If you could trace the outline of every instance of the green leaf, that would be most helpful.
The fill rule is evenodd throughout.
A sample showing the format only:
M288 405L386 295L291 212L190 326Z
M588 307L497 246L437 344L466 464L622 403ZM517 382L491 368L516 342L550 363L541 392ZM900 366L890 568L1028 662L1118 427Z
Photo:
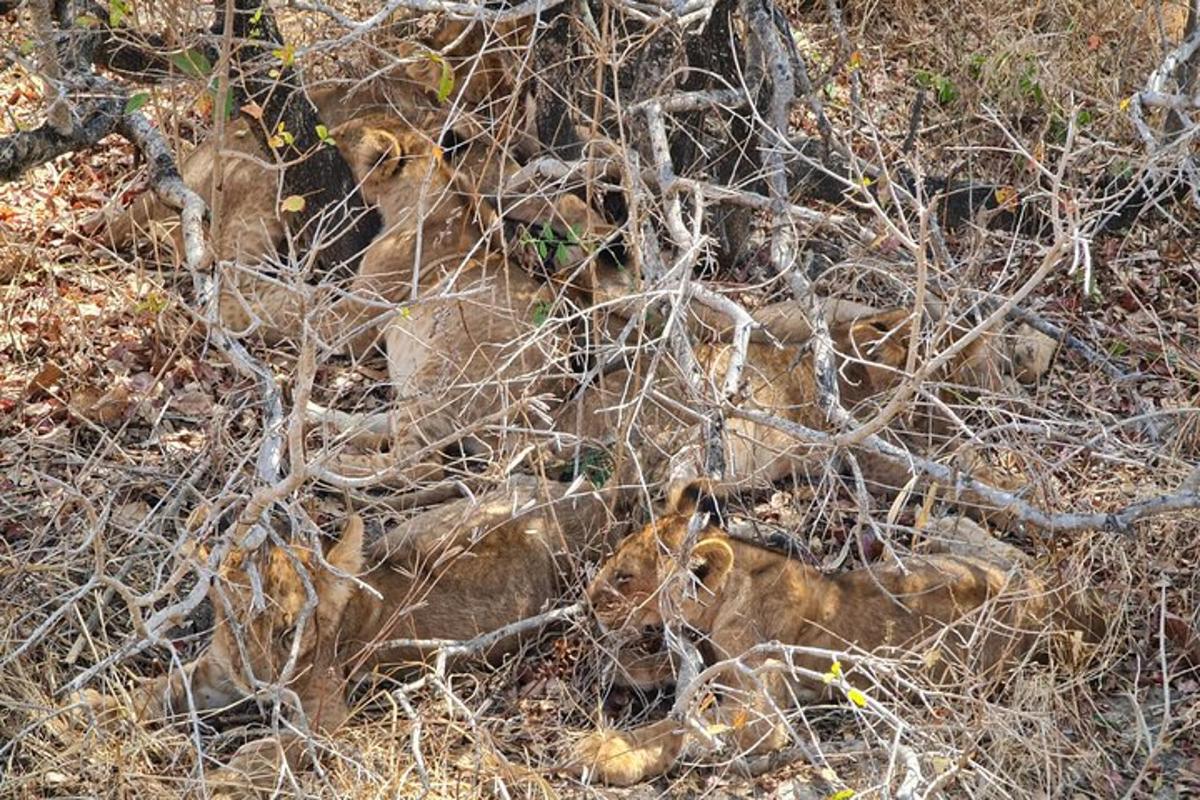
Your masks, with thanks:
M866 695L861 691L855 688L849 688L846 693L847 698L855 705L860 708L866 707L867 703Z
M156 315L162 312L168 306L166 296L157 292L151 292L135 305L135 310L140 313L146 313Z
M101 23L99 19L95 16L90 14L81 14L75 17L75 25L82 28L91 29L98 27Z
M441 103L446 103L455 87L455 79L453 71L448 64L443 61L441 68L442 69L437 91L437 100Z
M948 79L944 77L939 77L937 84L937 98L940 105L948 105L954 102L958 98L959 94L956 86Z
M968 71L973 78L978 79L982 77L984 68L987 62L987 56L982 53L976 53L971 58L968 65Z
M28 56L33 53L36 47L36 42L32 39L26 39L20 44L18 52L22 56Z
M227 90L224 99L224 115L226 120L232 119L235 113L234 102L234 96L232 90ZM214 124L217 120L218 109L217 104L218 93L214 91L212 94L214 102L213 106Z
M249 30L249 37L252 39L262 39L262 31L261 24L265 11L265 4L258 7L252 15L250 19Z
M422 55L440 67L440 72L436 94L437 99L439 103L445 103L453 92L455 85L455 77L452 69L443 56L433 51L427 51Z
M1055 112L1051 114L1047 127L1047 136L1049 140L1060 144L1065 143L1068 132L1068 125L1065 119Z
M295 213L301 212L305 208L306 202L305 198L300 195L291 195L283 199L280 206L281 211Z
M829 796L828 800L851 800L856 796L856 792L851 789L843 789Z
M569 264L570 260L570 252L566 244L559 242L555 249L555 261L561 266L565 266Z
M603 487L611 477L614 466L611 456L603 450L589 450L580 461L581 472L585 478L598 488Z
M132 114L138 111L146 105L150 98L149 92L140 92L130 96L125 104L124 111L125 114Z
M109 12L109 25L114 28L118 27L130 10L130 7L126 0L109 0L108 6Z
M295 52L295 48L293 44L287 44L282 47L272 51L272 55L280 61L284 67L291 67L294 62Z
M275 134L268 138L268 144L275 149L279 149L285 146L291 146L294 142L294 137L292 133L286 129L284 122L280 121L277 126Z
M200 78L209 75L212 71L212 65L203 53L194 49L188 49L169 56L169 60L176 69L188 76L194 78Z
M542 325L550 318L551 306L550 301L542 300L534 304L533 308L532 317L534 324L538 326Z
M1018 80L1018 87L1022 95L1031 100L1039 106L1044 105L1045 101L1045 96L1044 91L1037 79L1038 73L1036 64L1028 64Z
M336 144L335 139L330 135L327 127L323 124L317 124L315 127L315 132L321 142L327 145L332 145Z

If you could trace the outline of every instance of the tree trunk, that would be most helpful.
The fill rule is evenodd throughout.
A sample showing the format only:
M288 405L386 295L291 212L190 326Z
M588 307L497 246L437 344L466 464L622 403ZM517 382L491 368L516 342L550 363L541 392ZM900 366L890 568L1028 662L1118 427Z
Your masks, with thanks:
M321 122L316 109L298 83L288 58L272 55L285 47L269 5L259 0L234 0L233 39L246 43L233 52L231 85L235 108L252 103L262 109L261 119L250 126L265 151L277 150L285 160L293 160L300 154L307 154L300 162L286 169L282 177L284 197L295 195L305 198L304 208L294 215L296 232L302 245L320 247L316 260L320 277L349 278L356 273L363 252L381 228L380 216L362 200L353 173L336 147L323 143L316 129ZM224 0L215 0L218 30L224 29ZM291 141L273 149L272 144L285 130Z
M571 36L571 15L556 9L547 31L534 43L533 59L535 87L533 96L535 104L535 122L538 138L546 152L564 160L574 160L580 157L582 148L566 98L572 95L575 76L572 71L575 38Z

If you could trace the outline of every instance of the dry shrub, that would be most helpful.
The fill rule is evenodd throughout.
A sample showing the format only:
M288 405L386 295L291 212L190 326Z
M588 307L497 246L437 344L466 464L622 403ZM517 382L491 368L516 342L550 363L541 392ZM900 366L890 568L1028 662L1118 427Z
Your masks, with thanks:
M251 493L247 469L259 447L255 387L232 372L178 310L176 283L108 252L80 247L73 233L90 194L105 191L103 167L129 169L121 153L75 156L0 189L0 206L20 210L20 223L3 229L5 259L15 244L38 259L0 273L0 666L0 794L13 797L173 797L195 788L198 773L234 751L260 721L242 708L222 731L184 726L102 735L65 724L63 686L139 638L123 593L89 579L110 575L137 597L163 590L143 616L185 594L193 576L167 586L184 538L187 512L205 500L234 508ZM1013 539L1078 584L1094 584L1111 604L1113 628L1102 653L1083 671L1064 654L1018 671L1007 686L965 685L955 691L887 700L904 733L840 706L811 708L796 716L796 729L813 736L825 762L796 763L755 779L758 790L826 796L848 786L867 796L891 796L904 780L894 743L904 744L943 797L1173 796L1195 789L1200 687L1178 625L1200 631L1200 520L1192 513L1141 525L1132 537L1100 533L1065 540ZM1106 142L1095 162L1135 152L1132 131L1118 108L1164 52L1152 5L1104 0L927 3L847 2L851 33L861 51L865 108L893 147L902 140L919 80L933 94L919 142L933 164L970 164L999 182L1022 173L1023 157L975 152L1004 138L977 114L993 107L1029 151L1058 143L1058 128L1072 113L1089 139ZM595 636L583 625L554 633L498 669L454 677L452 687L467 711L448 709L444 694L427 686L404 695L418 712L411 718L386 680L358 689L352 722L320 745L322 772L297 776L306 795L334 797L408 797L422 793L422 769L430 797L569 796L586 791L554 771L573 736L593 725L603 701L606 658ZM1027 398L966 398L956 409L976 425L986 446L1010 450L1051 508L1111 508L1175 487L1197 451L1196 418L1182 412L1156 445L1134 435L1128 386L1065 350L1042 386ZM1139 369L1195 350L1194 315L1199 298L1180 276L1171 302L1128 281L1159 268L1169 253L1153 249L1166 233L1184 243L1176 268L1194 271L1195 229L1155 221L1135 229L1120 245L1146 256L1131 266L1114 254L1100 287L1114 296L1134 285L1141 314L1091 297L1066 276L1047 285L1035 301L1103 352L1122 334ZM834 475L825 475L810 489L751 510L762 521L797 520L832 570L857 558L855 498ZM160 674L199 652L210 624L203 607L156 645L104 668L91 686L117 694L136 677ZM910 299L911 278L852 252L825 276L831 293L888 304ZM1028 267L1022 260L994 287L994 272L1010 242L984 238L966 252L969 269L935 275L947 291L1007 287ZM750 791L733 770L695 769L621 796ZM801 48L819 74L837 62L835 38L819 2L796 10ZM1177 357L1169 369L1138 385L1165 406L1195 410L1198 373ZM846 72L839 71L827 92L836 122L851 129ZM298 43L328 34L328 22L294 14L283 20ZM354 366L332 361L322 378L360 386L376 378ZM332 528L340 501L304 489L317 521ZM371 55L325 57L319 71L365 70ZM889 533L903 546L914 510L899 509ZM0 78L0 95L10 97L27 79L14 69ZM36 104L22 95L10 101L19 120L34 119ZM266 353L279 374L291 374L293 355ZM377 527L395 520L397 512L375 507L366 514ZM63 374L29 392L50 363ZM338 4L361 17L370 3ZM882 520L890 511L883 501L869 512Z

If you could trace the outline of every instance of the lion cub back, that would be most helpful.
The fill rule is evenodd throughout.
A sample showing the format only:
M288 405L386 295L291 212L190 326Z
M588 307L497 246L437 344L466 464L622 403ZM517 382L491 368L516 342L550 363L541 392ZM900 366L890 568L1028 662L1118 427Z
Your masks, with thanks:
M1007 569L983 559L961 555L910 556L901 565L866 567L832 578L842 602L831 628L848 644L881 654L917 652L934 678L965 675L988 678L1034 652L1044 654L1049 641L1067 636L1094 644L1102 638L1106 628L1090 594L1065 585L1051 585L1032 570Z

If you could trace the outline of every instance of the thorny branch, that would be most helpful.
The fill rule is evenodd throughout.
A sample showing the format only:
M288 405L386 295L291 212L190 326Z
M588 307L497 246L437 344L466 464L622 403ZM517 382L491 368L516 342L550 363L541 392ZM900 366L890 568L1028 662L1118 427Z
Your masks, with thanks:
M565 621L578 617L583 611L583 604L576 603L539 614L482 634L466 641L437 639L393 639L371 644L373 649L416 648L437 652L435 672L444 676L447 659L483 654L499 642L512 637L540 630L553 623Z
M280 477L285 432L282 395L271 371L225 332L216 315L216 298L211 278L202 271L206 254L203 228L206 206L199 196L184 184L168 143L141 113L125 111L127 92L93 73L70 74L59 79L60 64L53 58L48 60L50 85L65 87L53 100L47 123L31 132L18 132L0 140L0 180L12 180L21 173L64 153L91 146L110 133L118 133L135 145L149 164L151 186L163 202L180 211L184 242L185 265L192 274L198 300L210 307L207 320L213 341L241 373L256 380L262 393L265 435L259 455L257 473L265 487L257 492L248 510L252 515L245 523L259 532L253 541L262 542L266 531L261 526L270 505L296 489L305 477L304 471L295 471L283 482ZM75 678L66 690L76 690L101 670L152 645L163 643L162 633L198 607L204 601L217 564L227 544L215 548L206 567L199 570L199 581L178 601L154 613L138 627L136 638ZM46 53L57 53L57 38L48 1L30 7ZM131 611L153 604L183 578L184 570L177 569L171 579L150 596L126 599ZM292 429L293 461L301 457L299 429L301 414ZM306 379L311 383L311 365Z

